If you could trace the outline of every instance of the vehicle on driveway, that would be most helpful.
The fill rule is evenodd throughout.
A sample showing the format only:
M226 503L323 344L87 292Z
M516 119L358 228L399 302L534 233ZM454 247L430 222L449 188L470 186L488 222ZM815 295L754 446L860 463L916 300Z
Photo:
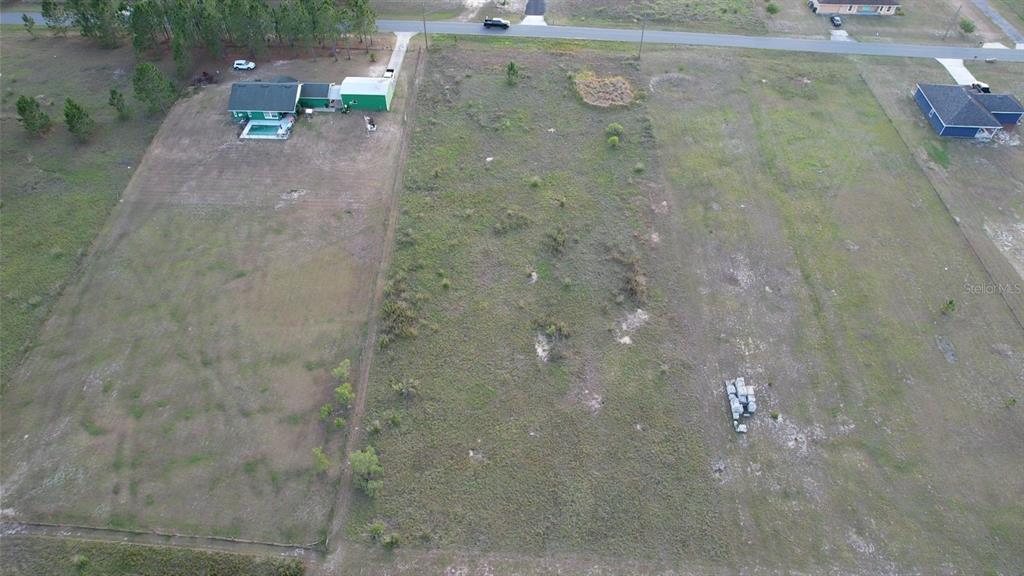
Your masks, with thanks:
M254 62L246 60L237 60L233 62L233 70L251 70L255 69L256 65Z
M831 23L834 28L841 28L843 23L841 17L837 15L833 15L830 19Z
M483 22L484 28L489 28L496 27L506 29L510 28L510 21L500 18L486 18Z

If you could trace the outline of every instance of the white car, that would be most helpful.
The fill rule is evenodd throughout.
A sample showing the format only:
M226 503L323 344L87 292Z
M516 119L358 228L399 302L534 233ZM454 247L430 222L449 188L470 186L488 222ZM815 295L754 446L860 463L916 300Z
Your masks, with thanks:
M255 62L244 60L237 60L233 62L233 69L238 70L253 70L256 66Z

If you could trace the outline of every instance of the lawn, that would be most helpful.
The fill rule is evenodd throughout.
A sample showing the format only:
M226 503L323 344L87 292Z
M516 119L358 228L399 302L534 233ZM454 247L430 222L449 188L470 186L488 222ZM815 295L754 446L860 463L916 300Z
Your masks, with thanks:
M357 363L381 250L387 201L393 185L389 171L401 134L400 113L379 115L377 132L368 137L361 115L324 114L300 121L288 142L241 141L225 109L231 82L246 75L228 71L224 82L201 89L175 104L153 141L83 269L60 298L35 347L9 383L4 396L3 439L4 507L19 519L129 528L160 528L181 533L238 537L308 545L324 539L336 495L340 446L344 443L349 410L333 399L340 382L330 371L346 358ZM357 59L278 60L271 73L313 80L333 80L367 72L370 62ZM322 448L328 470L318 470L315 449Z
M0 41L4 56L0 68L4 78L2 128L4 136L0 145L0 169L4 174L3 203L0 220L3 249L0 253L0 284L2 288L3 321L0 332L0 380L6 385L26 352L34 346L40 327L87 252L132 175L162 118L145 114L134 101L135 113L131 120L119 121L107 102L109 89L118 88L131 99L130 74L136 61L129 47L104 51L79 38L60 39L41 34L36 40L16 27L6 27ZM16 120L15 107L19 95L38 97L46 102L44 108L53 121L53 130L42 138L29 138ZM99 126L88 143L77 142L63 126L63 101L70 97L86 107Z
M851 60L710 50L655 50L638 70L623 56L564 43L519 49L460 40L459 48L439 42L420 91L384 324L390 333L371 371L367 441L380 453L384 484L376 499L357 498L348 534L366 560L353 573L367 574L422 565L514 567L532 574L583 566L637 571L834 570L857 574L935 572L950 566L967 573L1006 572L1024 560L1011 543L1024 526L1024 507L1011 496L1024 489L1013 469L1020 460L1024 418L1009 400L1019 397L1023 335L1002 297L963 289L988 277L908 148ZM627 78L642 97L627 108L597 109L581 102L572 82L584 70ZM743 375L758 388L761 411L743 438L732 432L722 391L724 379ZM375 519L402 535L404 551L395 558L368 552L367 524ZM525 78L509 87L503 70L514 58ZM621 146L610 147L605 130L613 122L624 128ZM543 361L536 350L551 345L554 354ZM412 396L395 392L414 381Z
M254 576L300 576L306 572L299 560L264 558L222 552L202 552L183 548L159 547L138 544L79 541L41 537L12 536L4 538L4 562L0 570L0 574L13 576L24 574L43 576L192 576L199 574L210 576L232 576L243 574Z

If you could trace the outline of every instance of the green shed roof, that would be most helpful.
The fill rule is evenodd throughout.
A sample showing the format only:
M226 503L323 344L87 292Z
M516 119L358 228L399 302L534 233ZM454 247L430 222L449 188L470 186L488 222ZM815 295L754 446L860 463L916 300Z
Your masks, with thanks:
M329 97L330 85L329 83L304 83L301 85L300 98L315 98L324 99Z

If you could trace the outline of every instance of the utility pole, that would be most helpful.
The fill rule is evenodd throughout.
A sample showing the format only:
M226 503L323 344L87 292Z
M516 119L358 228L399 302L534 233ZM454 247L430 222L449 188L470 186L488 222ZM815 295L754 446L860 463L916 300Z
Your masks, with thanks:
M943 39L945 41L949 33L956 22L959 15L962 9L962 5L960 5L955 13L948 26L944 34Z
M642 54L644 39L646 23L646 18L642 16L641 21L642 25L640 42L638 56L638 63L642 57Z
M421 0L421 10L423 30L426 50L429 50L429 41L428 37L426 21L425 0Z

